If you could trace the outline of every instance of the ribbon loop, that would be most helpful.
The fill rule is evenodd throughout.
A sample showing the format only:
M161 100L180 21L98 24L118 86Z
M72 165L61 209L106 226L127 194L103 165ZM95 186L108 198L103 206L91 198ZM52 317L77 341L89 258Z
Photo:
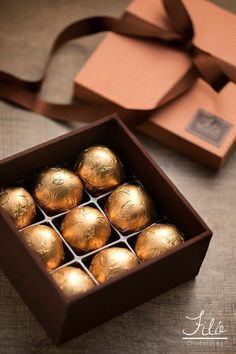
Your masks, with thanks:
M181 37L183 42L182 45L182 49L188 53L192 57L193 63L199 71L199 75L214 89L218 91L223 88L225 84L230 80L224 73L216 59L210 54L203 51L194 45L193 41L194 37L194 29L193 24L188 12L183 3L182 0L177 1L169 0L163 0L163 3L171 24L171 26Z
M187 10L181 0L177 1L171 0L163 0L163 3L169 19L171 23L171 27L175 30L175 32L179 34L185 43L186 42L191 41L194 35L194 30L193 26L192 21L187 11Z
M195 65L198 69L201 77L217 92L221 90L229 81L229 79L225 74L221 68L217 60L210 54L201 50L196 48L195 50L195 54L193 58L193 61Z

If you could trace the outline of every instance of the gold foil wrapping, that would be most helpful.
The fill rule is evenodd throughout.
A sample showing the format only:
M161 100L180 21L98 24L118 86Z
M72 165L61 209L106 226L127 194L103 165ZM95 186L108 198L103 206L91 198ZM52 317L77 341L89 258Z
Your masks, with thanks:
M152 223L154 219L155 215L155 209L152 201L150 197L147 193L142 187L138 185L127 184L120 186L113 191L109 197L105 205L105 211L108 217L111 222L116 228L122 232L129 232L129 233L141 230Z
M78 251L82 251L85 252L97 249L105 245L111 233L110 225L106 217L98 210L92 207L86 206L75 208L68 213L65 217L62 223L61 227L61 231L63 236L70 245Z
M82 294L91 289L94 287L94 284L90 277L83 271L81 269L74 267L69 266L62 268L55 271L52 275L53 278L56 283L66 296L70 297L74 295L77 295Z
M141 232L138 237L135 246L135 251L140 260L143 261L153 258L162 254L184 242L183 235L176 226L169 224L155 224L150 226Z
M91 273L92 273L99 283L102 283L119 275L124 272L136 267L139 263L137 258L132 252L125 248L117 247L112 247L101 251L95 255L92 261L89 269Z
M34 186L33 195L39 206L46 211L55 214L70 210L65 216L61 224L61 232L63 237L72 248L78 252L89 252L103 247L107 242L111 234L111 229L109 221L121 232L129 234L143 230L138 236L134 247L136 255L127 248L117 247L106 248L97 253L92 259L89 270L99 283L103 283L139 265L139 263L160 255L184 242L183 235L174 225L166 224L153 224L156 215L156 211L151 198L144 188L136 184L122 184L124 177L124 168L118 156L108 147L101 145L95 145L83 151L76 164L75 173L65 168L57 167L45 169L36 177ZM52 276L56 283L66 296L71 296L84 293L95 286L89 274L74 266L67 266L57 269L64 261L64 249L62 240L58 233L51 227L42 224L27 226L33 222L36 212L36 206L30 194L23 187L12 187L0 192L0 205L7 211L17 228L25 228L20 232L27 244L43 262L47 271L53 271ZM99 209L89 206L78 206L82 199L83 191L83 184L94 195L98 196L109 191L113 190L107 199L104 208L107 218Z
M35 217L36 213L36 207L33 199L29 193L25 189L21 187L12 187L4 190L0 193L0 206L4 208L4 209L8 214L11 218L15 226L19 229L23 228L27 226L32 223Z
M78 176L77 176L72 172L67 169L63 168L50 168L45 170L36 178L35 183L35 187L33 193L35 199L40 206L46 211L51 213L62 212L71 209L79 204L82 198L83 188L82 184Z
M107 147L100 145L95 145L85 150L80 156L78 160L76 165L75 172L81 179L88 190L94 194L98 194L106 192L111 190L121 184L124 177L124 169L122 164L120 160L116 154L112 150Z
M37 255L42 261L46 267L47 271L51 271L58 267L62 263L64 259L64 252L63 245L62 241L60 237L54 229L48 226L44 225L33 225L24 229L21 233L27 244Z

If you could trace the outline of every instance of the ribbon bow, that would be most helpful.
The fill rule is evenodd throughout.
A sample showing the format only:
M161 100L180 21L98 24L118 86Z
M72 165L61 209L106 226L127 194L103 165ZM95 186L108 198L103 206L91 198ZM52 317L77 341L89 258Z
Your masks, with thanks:
M182 41L183 49L192 57L193 63L199 71L199 76L201 76L211 87L217 91L221 90L224 86L230 79L228 78L220 67L216 58L214 58L211 54L206 52L195 46L193 42L194 34L194 30L192 21L185 7L181 1L163 0L165 8L170 20L172 27L176 33L180 35Z
M130 125L135 125L140 123L145 119L149 113L176 98L190 89L194 84L198 77L202 78L217 91L218 91L230 80L222 70L216 58L206 52L195 46L193 42L194 32L192 21L186 9L181 0L162 0L173 30L167 31L142 20L126 12L120 19L109 17L93 17L80 20L66 27L57 37L51 49L42 77L35 81L28 81L24 80L5 72L0 71L0 98L8 101L29 110L57 120L66 121L88 121L89 117L98 117L116 111L122 116L126 116L126 123ZM50 103L40 98L39 93L47 73L50 62L54 54L62 45L70 40L104 31L111 31L123 35L134 36L143 39L153 39L157 40L165 45L176 47L188 53L192 59L192 66L187 72L171 89L153 109L149 110L127 110L115 104L96 104L92 103L68 104L56 104Z

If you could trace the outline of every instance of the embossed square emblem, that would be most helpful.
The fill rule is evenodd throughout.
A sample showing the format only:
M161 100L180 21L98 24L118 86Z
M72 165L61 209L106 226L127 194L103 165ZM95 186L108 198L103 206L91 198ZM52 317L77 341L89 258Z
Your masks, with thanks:
M225 138L229 132L232 126L230 123L202 109L199 109L190 124L188 125L186 130L195 135L218 147L222 144Z

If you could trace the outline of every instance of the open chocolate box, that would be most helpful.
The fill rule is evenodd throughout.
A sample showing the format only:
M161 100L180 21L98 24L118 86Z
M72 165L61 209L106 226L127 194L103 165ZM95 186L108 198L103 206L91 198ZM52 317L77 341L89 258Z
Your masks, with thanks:
M159 167L155 163L144 150L142 146L115 114L107 118L97 121L84 128L74 131L5 159L0 162L0 188L18 185L23 185L29 192L32 179L42 168L54 166L66 166L72 169L77 157L85 148L97 144L102 144L112 148L119 156L124 164L127 172L126 181L143 185L152 197L155 203L158 214L156 222L164 223L169 222L178 226L184 233L185 242L162 255L139 265L117 277L99 285L93 277L96 286L84 294L68 298L61 291L36 255L30 250L6 213L0 207L0 260L1 268L49 335L56 343L60 343L136 306L161 293L195 277L198 273L208 247L212 235L211 231ZM79 267L87 272L91 276L88 268L92 258L99 250L83 254L78 254L63 240L66 257L62 266L69 265ZM114 246L124 247L134 252L134 244L138 233L127 235L122 234L112 227L112 235L109 241L103 248ZM60 225L62 217L65 213L58 215L48 215L37 206L38 210L35 223L51 225L60 235ZM96 197L92 196L85 190L81 204L90 205L102 210L109 193Z

